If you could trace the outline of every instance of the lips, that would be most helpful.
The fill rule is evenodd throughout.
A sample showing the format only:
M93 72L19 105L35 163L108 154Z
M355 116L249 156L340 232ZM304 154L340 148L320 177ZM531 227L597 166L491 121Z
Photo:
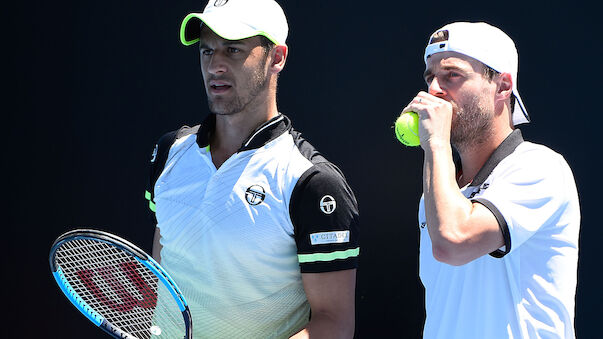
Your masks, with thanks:
M209 84L209 88L211 93L215 94L219 94L227 92L232 87L229 83L222 81L210 81Z

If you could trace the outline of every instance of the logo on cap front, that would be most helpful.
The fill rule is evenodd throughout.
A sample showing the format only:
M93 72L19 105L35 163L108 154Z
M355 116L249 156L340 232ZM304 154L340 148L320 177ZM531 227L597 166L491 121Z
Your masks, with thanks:
M253 186L248 187L245 193L245 197L247 201L250 205L258 205L258 204L262 203L265 198L265 191L263 187L259 185L251 185Z
M331 196L329 195L325 195L320 201L319 205L322 212L326 214L330 214L333 213L336 208L336 203L335 199Z
M214 2L214 6L217 7L219 7L224 5L229 1L227 0L217 0Z

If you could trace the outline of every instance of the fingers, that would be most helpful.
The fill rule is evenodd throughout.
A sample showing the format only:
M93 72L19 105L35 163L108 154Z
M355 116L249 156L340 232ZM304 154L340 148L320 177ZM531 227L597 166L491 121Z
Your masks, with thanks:
M413 99L402 111L402 113L411 112L417 113L419 117L419 135L421 139L421 147L427 151L433 141L435 145L443 143L449 142L452 116L452 106L451 102L423 91L420 91Z
M418 114L421 112L426 110L430 105L434 103L434 99L440 99L429 94L421 90L413 99L402 111L402 113L410 112L414 112Z
M417 94L409 104L403 109L402 113L412 111L420 115L425 114L430 115L435 112L452 112L452 104L446 100L423 91L422 91Z

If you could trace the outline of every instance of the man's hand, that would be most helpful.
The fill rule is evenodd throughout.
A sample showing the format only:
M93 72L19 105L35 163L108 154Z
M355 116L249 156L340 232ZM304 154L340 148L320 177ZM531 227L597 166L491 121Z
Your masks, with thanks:
M419 118L419 134L421 142L421 146L425 151L429 151L434 146L450 145L450 135L453 109L451 103L445 100L422 91L402 110L402 113L409 112L414 112L418 114Z

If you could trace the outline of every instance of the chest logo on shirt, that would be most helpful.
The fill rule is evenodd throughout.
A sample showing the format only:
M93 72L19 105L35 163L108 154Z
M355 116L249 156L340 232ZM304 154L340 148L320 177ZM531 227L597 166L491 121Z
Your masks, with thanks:
M257 205L263 202L266 196L265 191L263 187L259 185L253 185L249 187L248 187L245 193L245 197L247 201L250 205Z
M489 183L485 183L481 186L475 191L470 194L469 198L473 198L474 197L482 191L487 189L489 187Z
M321 198L319 206L322 212L326 214L330 214L334 212L336 208L336 203L335 199L331 196L330 195L326 195Z

